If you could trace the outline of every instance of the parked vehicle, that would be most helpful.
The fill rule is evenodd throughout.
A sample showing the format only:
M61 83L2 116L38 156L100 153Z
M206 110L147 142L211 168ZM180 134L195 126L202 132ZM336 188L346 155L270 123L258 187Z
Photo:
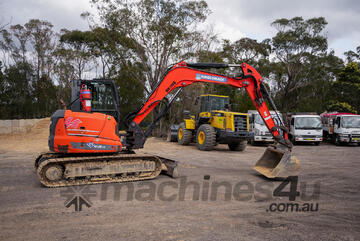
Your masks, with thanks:
M295 144L298 142L311 142L318 146L323 139L323 131L322 126L321 117L315 113L310 113L288 113L286 119L287 119L287 123L289 130L289 137L291 141Z
M338 145L342 143L356 143L360 146L360 115L353 114L349 113L339 113L336 112L332 113L325 113L321 114L322 121L324 134L324 138L331 139L334 144Z
M235 151L244 151L247 145L247 141L252 137L249 126L248 114L244 113L234 112L229 111L229 96L205 94L198 97L195 104L200 104L200 112L195 115L191 115L189 111L185 111L184 122L180 123L178 127L177 138L178 142L182 145L187 145L194 141L199 149L207 151L212 150L218 143L223 144L228 144L230 150ZM171 133L175 133L175 131L171 129ZM174 129L175 126L171 127Z
M254 133L254 136L250 139L251 143L252 144L265 142L266 143L270 143L274 142L274 139L272 135L266 126L258 111L254 110L250 110L248 111L250 126L250 131ZM279 112L275 113L275 111L270 111L270 115L271 115L276 125L280 126L283 119L282 118L282 114ZM281 120L278 119L280 118Z

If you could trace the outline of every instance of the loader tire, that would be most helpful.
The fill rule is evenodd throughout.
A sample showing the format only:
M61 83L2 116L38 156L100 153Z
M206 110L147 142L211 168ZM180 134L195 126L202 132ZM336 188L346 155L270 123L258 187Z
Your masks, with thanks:
M241 141L239 142L233 142L228 144L230 150L233 151L244 151L246 149L247 145L247 141Z
M167 139L165 139L169 142L176 142L177 140L177 135L172 135L172 134L171 130L169 130L167 135Z
M187 145L191 143L192 137L192 131L185 128L186 127L184 122L182 122L179 126L179 128L177 138L179 144L183 145Z
M196 143L199 150L205 151L209 151L213 149L216 144L216 134L215 130L211 125L207 124L203 124L198 128L196 136Z

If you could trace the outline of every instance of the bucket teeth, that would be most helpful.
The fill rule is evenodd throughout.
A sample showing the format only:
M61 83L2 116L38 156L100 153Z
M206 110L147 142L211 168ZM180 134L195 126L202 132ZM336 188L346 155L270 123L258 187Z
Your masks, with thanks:
M254 171L255 170L268 178L284 177L293 176L297 176L300 171L300 163L298 159L294 156L292 156L290 150L283 150L279 148L273 147L268 147L262 156L257 162L254 167Z

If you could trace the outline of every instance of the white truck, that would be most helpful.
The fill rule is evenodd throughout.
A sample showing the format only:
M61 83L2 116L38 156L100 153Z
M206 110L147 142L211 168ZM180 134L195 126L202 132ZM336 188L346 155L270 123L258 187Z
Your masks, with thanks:
M332 113L325 113L321 114L322 121L323 125L324 137L331 139L334 144L339 145L343 143L356 143L360 146L360 115L353 114L349 113L339 113L336 112Z
M251 144L260 143L269 143L274 142L274 139L272 135L269 131L258 112L259 111L253 110L248 110L249 120L250 131L254 133L254 135L250 140ZM275 112L276 111L270 111L270 113L276 125L281 126L280 121ZM282 122L282 114L279 112L277 112L279 117L280 117Z
M289 137L293 144L295 144L298 142L309 142L318 145L322 142L323 138L323 131L322 126L321 117L315 113L287 113L287 125L289 129Z

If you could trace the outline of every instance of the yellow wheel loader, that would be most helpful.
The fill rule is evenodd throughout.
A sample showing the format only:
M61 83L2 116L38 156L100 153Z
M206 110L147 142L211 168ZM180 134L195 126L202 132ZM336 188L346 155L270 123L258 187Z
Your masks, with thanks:
M218 143L223 144L228 144L230 150L235 151L245 151L247 140L251 138L252 134L249 130L249 121L248 114L229 111L229 97L227 96L206 94L199 96L196 100L195 105L200 104L200 112L196 115L190 115L190 112L186 111L184 113L184 121L177 126L172 125L172 128L177 128L177 132L171 129L172 136L171 140L176 140L175 136L177 133L177 141L182 145L187 145L194 141L199 149L205 151L211 151Z

